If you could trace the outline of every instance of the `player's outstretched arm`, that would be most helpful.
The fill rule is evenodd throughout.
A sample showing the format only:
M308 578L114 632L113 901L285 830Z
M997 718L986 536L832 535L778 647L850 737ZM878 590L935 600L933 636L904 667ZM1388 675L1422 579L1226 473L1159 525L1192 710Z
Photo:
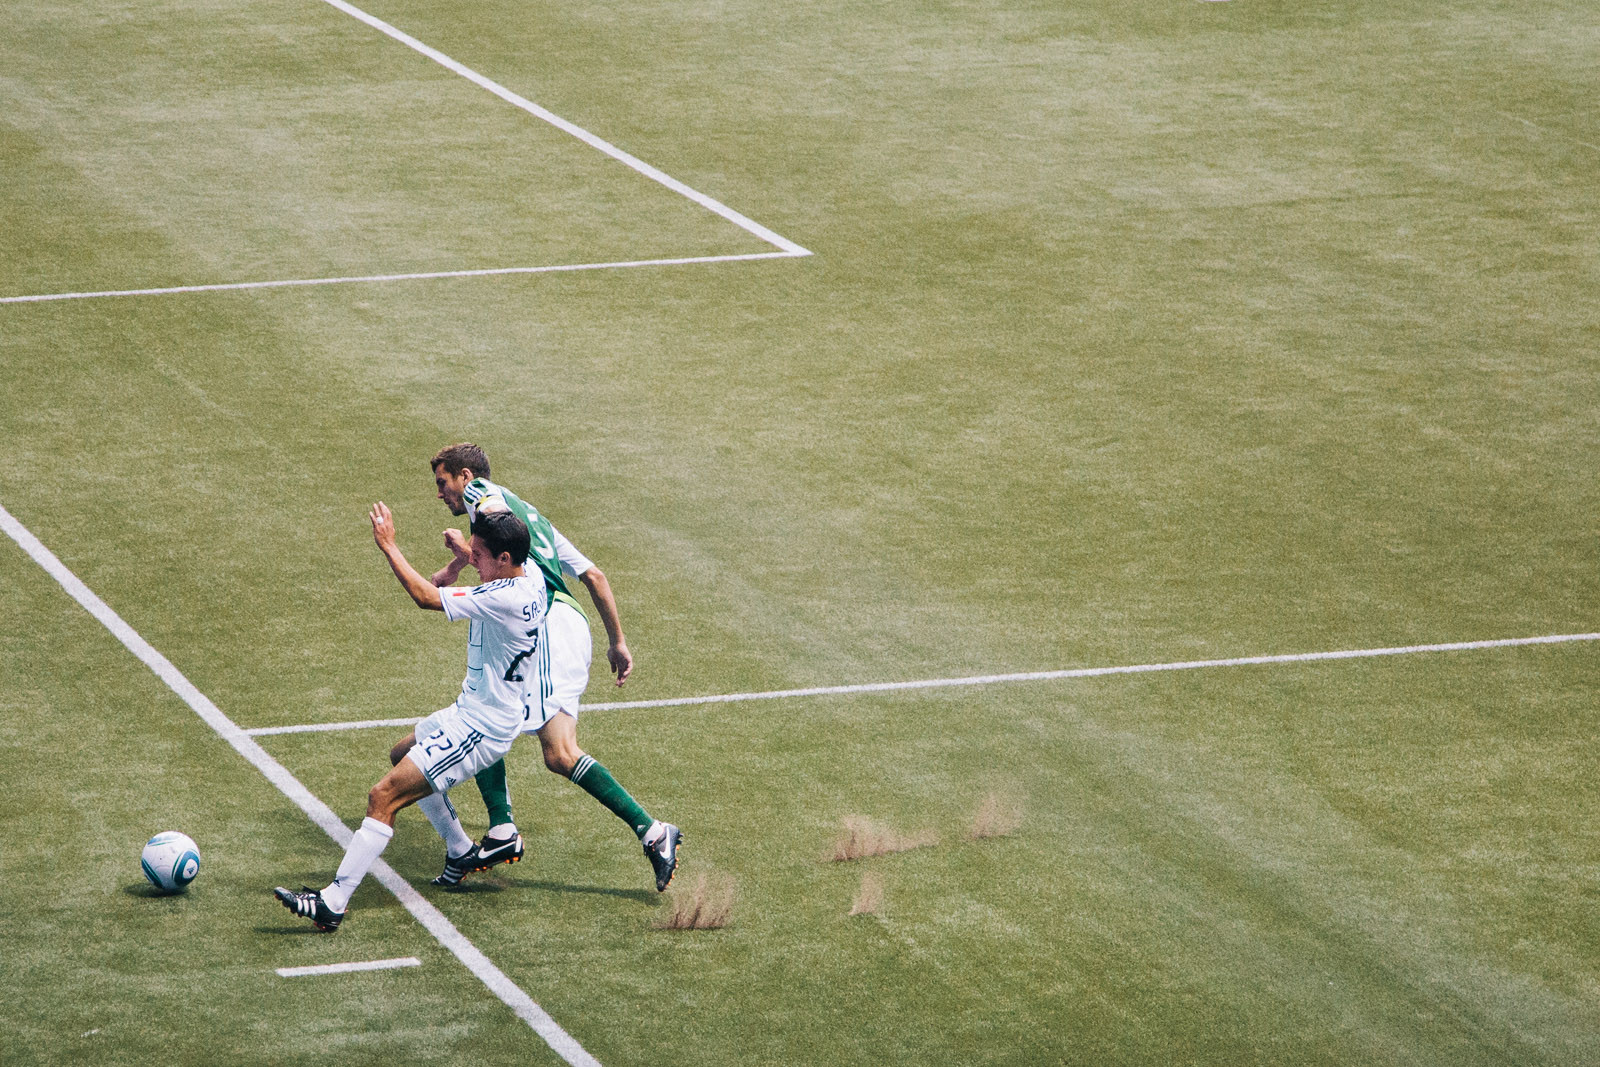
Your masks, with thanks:
M415 570L397 547L395 526L392 515L386 505L380 501L374 505L369 513L375 542L388 560L402 586L421 609L443 610L442 599L437 587Z
M591 567L578 576L589 591L607 633L609 645L607 655L611 671L616 675L618 686L622 686L632 672L633 658L625 640L615 599L606 576L598 567Z

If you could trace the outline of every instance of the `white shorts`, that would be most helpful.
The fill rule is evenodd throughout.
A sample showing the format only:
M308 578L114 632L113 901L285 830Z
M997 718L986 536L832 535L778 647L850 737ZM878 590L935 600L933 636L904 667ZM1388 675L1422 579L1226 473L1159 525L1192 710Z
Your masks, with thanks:
M510 750L514 739L496 740L472 728L463 721L456 707L452 704L420 721L415 730L415 744L407 753L438 793L444 793L502 759Z
M587 621L581 613L561 601L551 603L546 623L547 637L537 656L538 662L530 679L526 717L522 730L526 733L538 731L559 711L577 718L581 697L589 682L593 643Z

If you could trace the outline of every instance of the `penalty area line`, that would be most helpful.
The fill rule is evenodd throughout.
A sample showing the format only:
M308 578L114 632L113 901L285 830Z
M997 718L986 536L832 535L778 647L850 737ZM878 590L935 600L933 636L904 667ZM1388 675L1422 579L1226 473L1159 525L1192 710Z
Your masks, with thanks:
M720 216L761 240L791 255L802 256L811 254L805 248L650 165L590 132L538 105L387 23L343 0L323 0L327 4L393 39L518 108L579 140L639 173Z
M99 291L89 291L0 297L0 304L16 304L117 297L148 296L369 283L571 272L732 262L797 257L811 254L807 252L778 251L757 253L577 264L459 270L445 271L258 281Z
M1581 642L1600 641L1600 632L1429 644L1144 664L832 686L663 699L585 704L585 711L654 708L809 697L1071 679L1257 665L1329 661ZM416 717L404 719L370 720L245 729L250 736L333 731L416 725Z
M336 814L200 692L171 662L137 633L1 505L0 528L75 600L154 673L214 731L344 849L354 834ZM585 1050L406 880L379 858L369 871L373 877L392 892L412 916L572 1067L600 1067L599 1062Z
M342 0L323 0L326 4L376 30L540 120L564 132L640 174L721 217L779 251L766 253L689 257L534 267L500 268L210 284L9 296L0 297L0 305L97 298L163 295L306 286L544 273L805 257L813 255L808 249L656 168L581 127L544 108L466 66L386 22Z

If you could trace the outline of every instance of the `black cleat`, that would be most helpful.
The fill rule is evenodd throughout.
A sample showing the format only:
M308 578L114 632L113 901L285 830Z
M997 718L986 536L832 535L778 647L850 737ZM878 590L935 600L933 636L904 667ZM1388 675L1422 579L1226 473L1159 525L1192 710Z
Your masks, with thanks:
M670 884L674 876L678 863L678 847L682 836L678 826L663 823L664 831L653 844L644 845L644 851L654 870L658 892L664 891Z
M279 886L274 889L274 895L283 905L297 915L311 920L317 929L326 932L334 932L339 928L345 913L332 911L323 900L319 891L303 885L298 893Z
M432 885L443 887L455 887L461 883L466 874L483 868L479 867L479 849L475 844L468 852L459 857L452 858L447 855L443 872L431 881Z
M503 840L486 836L476 846L477 865L471 870L484 871L501 863L516 863L522 859L525 849L523 838L520 834L515 834L510 840Z

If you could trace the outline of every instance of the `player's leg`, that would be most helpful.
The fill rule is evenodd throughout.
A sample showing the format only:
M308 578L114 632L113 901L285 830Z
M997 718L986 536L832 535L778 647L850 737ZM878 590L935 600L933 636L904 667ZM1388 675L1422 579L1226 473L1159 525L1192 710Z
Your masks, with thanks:
M446 858L443 872L431 881L435 886L450 887L458 885L467 873L486 869L495 862L514 861L522 856L520 838L516 840L515 855L485 862L478 848L464 832L447 794L448 790L492 765L502 762L515 738L497 739L488 738L466 724L453 704L418 724L415 747L396 746L393 756L417 763L434 788L433 794L417 802L446 843Z
M278 899L295 914L311 919L320 930L333 931L340 925L353 893L392 838L395 815L404 807L432 793L433 786L417 764L410 760L403 759L369 791L367 815L353 836L332 883L320 891L305 889L297 893L281 887L274 890Z
M416 733L414 729L392 747L390 752L391 766L397 765L400 761L414 746L416 742Z
M562 709L575 716L588 681L592 650L592 640L585 617L569 605L558 601L551 608L536 655L528 662L529 678L524 733L536 733L550 717ZM502 862L516 862L523 857L525 844L512 815L504 761L477 775L476 782L485 802L491 825L477 846L481 865L475 869L483 870Z
M417 800L417 806L437 832L446 846L446 871L434 880L434 884L452 886L459 883L464 874L476 868L476 847L461 825L458 815L446 792L435 791ZM391 749L391 763L398 766L415 745L414 732Z
M466 873L485 869L499 862L515 862L521 858L522 846L514 825L509 827L511 837L502 853L486 859L461 826L458 814L446 792L434 792L418 801L417 805L446 845L446 862L444 872L433 880L433 884L448 887L458 885ZM416 744L414 732L409 734L391 749L391 763L397 765ZM482 791L485 776L490 776L498 767L502 793L504 789L504 759L474 777ZM509 798L505 802L505 813L509 817ZM492 816L495 809L492 801L489 805Z
M322 891L323 902L336 912L342 913L362 879L392 838L395 816L403 807L416 802L433 792L433 786L414 762L403 759L369 791L367 815L353 837L333 882Z
M552 716L538 731L544 762L548 770L572 780L628 825L638 838L643 838L655 821L616 780L605 767L581 750L576 741L576 719L564 712Z
M516 836L517 830L510 801L505 762L500 760L475 776L475 782L486 807L489 823L488 836L508 841Z
M642 844L655 872L658 890L664 890L671 881L677 867L677 849L682 834L676 826L653 819L617 781L605 767L581 750L576 743L576 718L564 712L552 716L538 732L546 766L551 771L569 778L630 826Z
M396 816L403 808L435 794L435 787L417 761L402 759L369 791L367 818L378 822L392 830Z
M522 859L525 851L524 841L513 818L506 775L505 762L503 758L477 774L474 779L486 806L490 824L482 839L472 847L471 853L458 861L447 858L446 872L434 880L435 885L453 885L451 864L471 862L465 871L484 871L501 863L516 863Z
M473 847L472 857L474 864L469 870L482 871L501 863L517 863L524 856L524 843L513 818L506 776L505 760L501 759L475 776L475 781L482 796L489 816L490 826L479 843ZM450 884L437 878L434 884Z

